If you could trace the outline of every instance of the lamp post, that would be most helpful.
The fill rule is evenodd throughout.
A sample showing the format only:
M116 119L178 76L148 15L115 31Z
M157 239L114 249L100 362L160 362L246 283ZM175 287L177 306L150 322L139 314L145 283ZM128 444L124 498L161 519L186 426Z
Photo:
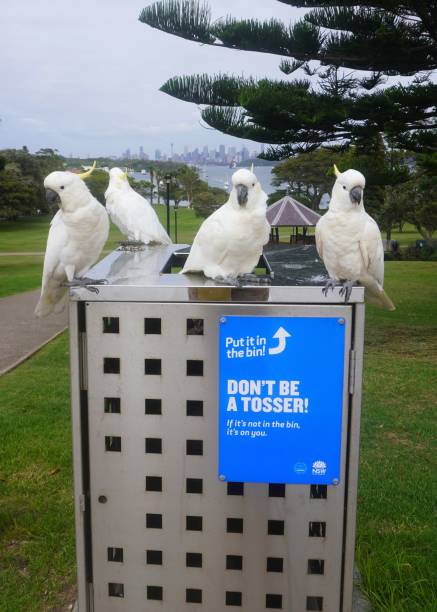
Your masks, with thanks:
M166 174L164 178L165 178L166 186L166 230L168 235L170 236L170 190L171 176L170 174Z
M176 245L178 243L177 228L177 215L179 203L175 200L174 205L174 217L175 235L175 241Z

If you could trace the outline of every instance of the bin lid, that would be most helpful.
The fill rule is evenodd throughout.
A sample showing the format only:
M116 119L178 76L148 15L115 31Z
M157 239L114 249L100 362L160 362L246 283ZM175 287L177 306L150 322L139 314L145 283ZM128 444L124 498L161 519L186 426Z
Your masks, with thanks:
M306 245L294 246L282 243L266 245L263 252L263 263L268 269L268 284L252 284L236 287L221 284L207 278L202 274L178 274L191 246L183 244L159 245L145 246L139 251L114 250L98 263L87 273L87 277L107 280L107 284L98 285L98 293L94 293L82 287L71 287L70 292L71 299L89 301L198 301L202 302L217 301L332 304L344 304L344 299L339 294L340 287L324 297L322 290L328 278L326 270L318 255L314 245ZM349 301L355 303L364 302L364 287L354 286Z

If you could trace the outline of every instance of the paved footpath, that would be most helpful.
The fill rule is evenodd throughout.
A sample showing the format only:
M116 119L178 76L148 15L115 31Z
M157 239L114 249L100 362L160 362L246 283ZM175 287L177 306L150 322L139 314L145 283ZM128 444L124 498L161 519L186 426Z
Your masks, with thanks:
M59 314L53 314L39 320L33 313L34 309L39 298L40 289L18 294L0 299L0 375L17 365L28 357L44 344L68 326L68 309Z

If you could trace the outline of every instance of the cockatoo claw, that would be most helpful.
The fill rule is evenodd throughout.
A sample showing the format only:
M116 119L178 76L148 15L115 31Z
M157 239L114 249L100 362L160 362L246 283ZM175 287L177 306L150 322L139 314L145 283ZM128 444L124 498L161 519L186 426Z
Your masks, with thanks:
M354 283L354 281L345 281L342 286L340 290L340 296L345 296L345 298L344 300L346 304L349 300L352 290Z
M97 294L99 293L99 289L93 285L103 285L108 283L108 279L96 279L85 277L77 278L75 277L71 282L67 281L63 283L63 286L68 287L82 287L93 293Z
M130 240L126 240L128 241L120 241L118 242L119 246L119 250L132 252L145 250L144 249L145 245L142 241Z
M335 279L331 278L330 277L322 290L322 294L323 293L325 297L327 297L329 289L331 289L333 292L336 286L336 282Z
M237 279L238 285L241 287L248 284L253 285L266 285L271 284L271 278L266 275L258 275L248 273L250 274L243 274L238 276Z
M226 276L217 276L215 277L214 278L214 282L220 285L236 287L240 286L236 277Z

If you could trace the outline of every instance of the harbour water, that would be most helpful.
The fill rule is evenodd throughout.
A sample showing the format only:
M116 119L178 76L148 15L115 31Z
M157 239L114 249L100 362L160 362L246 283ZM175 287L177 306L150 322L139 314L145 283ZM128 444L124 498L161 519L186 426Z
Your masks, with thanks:
M207 165L198 167L200 178L208 183L212 187L216 187L228 190L231 183L232 174L239 168L229 168L228 166L216 165ZM267 195L278 189L272 186L271 181L274 176L272 172L274 166L256 166L253 170ZM143 174L135 172L130 174L137 180L149 180L149 173Z

